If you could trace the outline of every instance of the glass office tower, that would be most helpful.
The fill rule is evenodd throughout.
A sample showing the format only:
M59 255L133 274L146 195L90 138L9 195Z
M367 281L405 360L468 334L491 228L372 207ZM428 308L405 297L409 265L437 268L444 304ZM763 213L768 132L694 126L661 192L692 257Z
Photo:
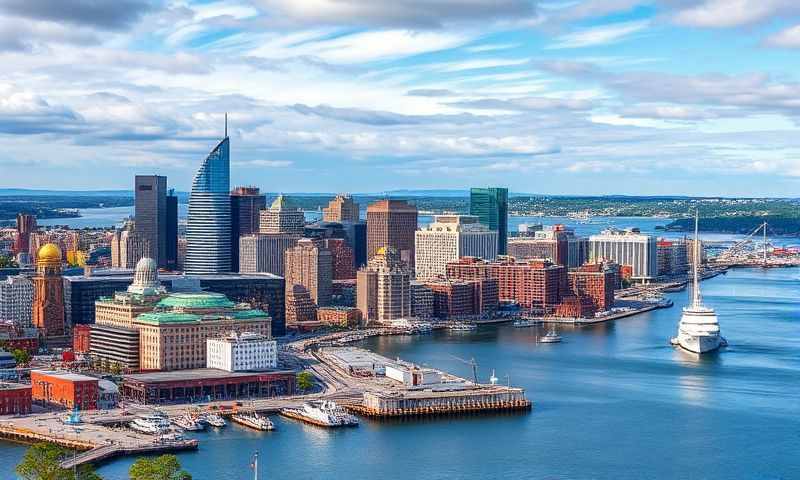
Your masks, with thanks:
M231 245L230 241L231 229L229 140L227 136L212 150L203 163L194 178L189 201L186 256L184 271L188 274L214 274L231 272Z
M508 221L508 188L472 188L470 192L470 215L478 216L481 224L487 225L490 230L496 230L498 233L498 246L497 253L500 255L507 255Z

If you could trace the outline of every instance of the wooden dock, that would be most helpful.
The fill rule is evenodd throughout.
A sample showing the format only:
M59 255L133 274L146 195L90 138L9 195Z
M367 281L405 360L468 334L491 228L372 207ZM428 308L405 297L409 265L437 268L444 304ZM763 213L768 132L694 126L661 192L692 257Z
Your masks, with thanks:
M87 463L91 463L95 464L117 456L126 455L139 455L189 450L196 450L199 445L198 440L190 439L165 442L161 442L133 447L114 444L100 446L84 452L61 462L61 468L70 469L76 466Z

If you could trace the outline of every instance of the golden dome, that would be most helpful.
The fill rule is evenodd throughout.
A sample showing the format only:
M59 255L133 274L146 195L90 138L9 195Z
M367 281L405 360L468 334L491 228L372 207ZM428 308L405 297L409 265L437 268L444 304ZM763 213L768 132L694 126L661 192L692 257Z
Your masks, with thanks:
M44 245L38 250L37 255L37 263L42 264L47 264L60 265L62 257L60 249L54 244L50 243Z
M379 247L377 250L376 254L379 255L386 255L387 250L385 246L383 247Z

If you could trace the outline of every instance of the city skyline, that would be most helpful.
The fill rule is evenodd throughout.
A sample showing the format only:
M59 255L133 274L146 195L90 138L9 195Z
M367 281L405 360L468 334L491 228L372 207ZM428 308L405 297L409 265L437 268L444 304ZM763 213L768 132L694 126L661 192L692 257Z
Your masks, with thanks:
M313 8L279 0L165 3L136 0L69 8L62 2L39 0L32 2L6 2L0 9L11 34L0 42L0 57L16 67L0 77L0 133L7 147L0 186L60 189L126 188L133 174L168 176L179 191L188 191L197 165L223 134L223 113L231 113L231 184L256 184L266 191L327 192L408 189L460 189L473 185L503 185L516 192L576 194L795 196L800 169L794 132L800 84L791 69L800 44L800 8L793 1L738 1L735 9L718 0L583 2L471 2L458 9L443 1L428 1L425 8L405 0L388 9L361 0L344 3L322 0ZM46 169L50 175L31 176L30 169Z

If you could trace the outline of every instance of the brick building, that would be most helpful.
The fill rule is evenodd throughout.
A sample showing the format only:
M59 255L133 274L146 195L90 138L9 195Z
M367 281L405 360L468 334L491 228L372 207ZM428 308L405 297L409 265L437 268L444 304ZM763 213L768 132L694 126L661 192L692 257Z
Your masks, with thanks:
M0 383L0 415L30 414L31 410L32 397L31 392L31 386L15 383Z
M89 410L96 409L99 393L98 378L73 373L41 370L32 370L30 374L31 382L31 395L33 400L37 400L49 405L55 405L62 406L68 409L78 408L80 410Z
M509 257L503 257L499 260L494 262L486 262L482 260L470 257L465 257L456 262L452 262L447 265L447 275L449 279L460 280L489 279L497 279L499 299L515 301L523 308L528 309L550 310L560 303L561 297L567 287L566 267L554 264L546 260L539 260L517 261Z
M356 273L353 249L350 247L345 239L337 238L328 238L323 240L324 245L330 252L332 264L332 276L333 280L344 280L356 278Z
M91 326L87 325L75 325L73 328L73 351L77 353L88 353L90 350Z
M357 309L353 307L322 307L317 310L317 319L320 324L347 327L355 327L361 324L361 312Z
M586 264L568 273L570 290L574 295L589 297L596 311L607 311L613 306L614 300L614 291L616 284L616 274L614 270L600 263Z

